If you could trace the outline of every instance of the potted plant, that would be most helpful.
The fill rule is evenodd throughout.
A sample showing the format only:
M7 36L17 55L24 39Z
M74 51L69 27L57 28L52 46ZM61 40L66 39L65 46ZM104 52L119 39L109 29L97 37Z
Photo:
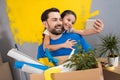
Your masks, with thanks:
M98 62L96 58L94 52L95 54L95 50L88 50L87 52L83 50L81 46L77 46L77 48L76 53L72 55L72 57L68 60L72 62L64 66L71 68L74 66L76 66L76 70L84 70L88 69L97 68L98 66Z
M99 37L101 38L101 44L99 46L100 57L102 57L104 54L104 56L108 56L108 63L114 65L116 68L118 65L119 58L120 52L119 54L120 46L120 41L118 37L119 36L117 36L113 34L109 34L107 35Z

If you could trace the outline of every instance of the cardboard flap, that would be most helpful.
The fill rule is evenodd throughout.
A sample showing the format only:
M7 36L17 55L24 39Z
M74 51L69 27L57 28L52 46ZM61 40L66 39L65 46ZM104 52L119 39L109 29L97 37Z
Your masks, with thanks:
M0 66L2 63L2 57L0 52Z
M4 63L3 62L0 66L0 80L13 80L12 77L11 73L8 62Z

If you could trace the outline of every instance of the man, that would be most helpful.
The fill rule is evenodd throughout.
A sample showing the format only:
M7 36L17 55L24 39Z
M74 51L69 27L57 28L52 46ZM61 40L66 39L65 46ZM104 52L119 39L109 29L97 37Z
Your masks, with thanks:
M45 27L49 32L50 37L51 39L50 38L50 43L51 45L60 44L66 42L67 40L71 41L71 46L73 46L75 48L74 44L77 42L78 44L82 46L82 50L83 48L86 52L88 49L92 49L92 47L84 40L82 36L74 33L68 33L64 32L64 26L63 28L61 17L58 9L54 8L49 8L51 9L46 9L48 10L44 11L41 17L41 19ZM62 56L69 55L72 50L73 49L67 48L57 48L57 46L55 47L56 49L55 51L51 51L51 54L53 57L58 56ZM38 49L38 52L37 59L45 57L44 51L43 48L43 44L41 44Z
M51 9L46 9L48 10L44 11L41 17L41 19L45 27L49 32L50 38L50 44L53 45L60 44L66 42L68 40L72 41L71 42L71 44L74 44L74 39L77 43L78 41L78 44L82 46L82 50L83 48L86 52L88 49L92 49L92 47L84 40L82 36L74 33L68 33L64 32L64 29L62 25L61 17L59 13L59 10L55 8L49 8ZM72 49L70 48L58 48L58 51L56 47L55 46L56 50L54 51L52 51L50 52L53 57L59 56L63 56L68 55L71 53ZM43 44L41 44L38 49L38 52L37 59L42 58L46 57L45 56L44 50L43 48ZM103 68L100 68L101 70L100 69L101 73L101 80L103 80L102 69ZM74 46L74 45L70 45L73 46Z

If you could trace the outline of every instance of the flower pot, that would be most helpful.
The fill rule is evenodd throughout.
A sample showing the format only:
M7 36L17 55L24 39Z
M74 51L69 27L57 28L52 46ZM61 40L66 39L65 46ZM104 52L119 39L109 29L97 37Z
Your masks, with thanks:
M108 57L108 63L114 65L112 66L118 67L119 57L120 56L117 56L113 57Z

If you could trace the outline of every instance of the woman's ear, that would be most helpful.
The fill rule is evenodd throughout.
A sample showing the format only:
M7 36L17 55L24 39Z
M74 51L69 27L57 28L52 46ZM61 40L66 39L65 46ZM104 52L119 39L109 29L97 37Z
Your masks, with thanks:
M43 21L43 24L45 28L48 28L48 25L46 21Z

